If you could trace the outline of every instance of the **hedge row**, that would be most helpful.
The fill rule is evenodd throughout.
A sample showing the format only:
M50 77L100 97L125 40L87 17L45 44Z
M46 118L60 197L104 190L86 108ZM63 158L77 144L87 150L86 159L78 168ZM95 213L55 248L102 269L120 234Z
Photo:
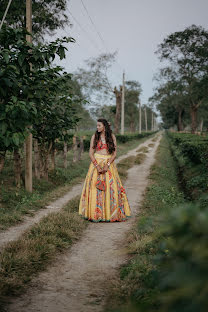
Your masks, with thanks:
M173 143L175 145L178 147L185 157L187 157L195 164L204 164L207 169L208 165L208 136L204 137L192 134L176 133L174 133L168 132L169 137Z
M180 183L185 193L187 198L191 200L197 199L202 195L208 193L208 139L194 135L190 134L177 133L173 133L167 132L169 140L172 153L177 163L178 167L178 172Z
M143 203L140 206L138 218L138 223L133 233L129 233L127 244L132 257L130 261L121 268L120 275L120 282L119 286L112 288L107 306L106 312L203 312L208 311L208 303L207 299L208 291L207 285L208 267L208 254L207 249L208 227L208 196L201 197L200 200L190 202L185 199L183 194L178 187L177 166L170 152L166 135L162 140L156 156L156 163L151 169L151 182L147 189Z
M141 134L137 133L126 134L124 135L118 134L116 135L116 139L118 143L125 143L130 141L147 137L157 132L142 132ZM90 142L92 134L88 134L84 136L84 150L88 150L90 146ZM73 138L74 134L72 134L68 136L69 138L67 142L67 144L68 148L72 148L73 144ZM56 142L56 148L59 150L63 150L64 144L63 140L58 142ZM77 136L78 138L78 146L79 148L80 137L79 133Z

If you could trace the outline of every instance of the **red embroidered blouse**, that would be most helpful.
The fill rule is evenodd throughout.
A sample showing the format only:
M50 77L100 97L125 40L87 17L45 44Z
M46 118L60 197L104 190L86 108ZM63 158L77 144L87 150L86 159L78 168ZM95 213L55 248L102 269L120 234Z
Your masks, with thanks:
M107 149L107 144L104 144L100 141L102 140L99 140L96 147L96 152L98 150Z

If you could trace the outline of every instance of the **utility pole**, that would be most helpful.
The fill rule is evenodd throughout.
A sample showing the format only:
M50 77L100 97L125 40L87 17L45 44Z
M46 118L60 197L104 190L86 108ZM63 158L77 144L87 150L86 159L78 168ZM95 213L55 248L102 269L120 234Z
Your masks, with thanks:
M7 7L5 11L4 15L0 24L0 31L2 27L5 19L8 11L11 4L12 0L9 0Z
M120 129L121 119L121 110L122 94L122 86L120 86L120 90L117 90L116 86L114 89L114 93L116 97L116 107L115 124L115 128L114 130L115 134L118 134Z
M146 104L144 109L145 117L145 125L146 133L148 129L147 128L147 117Z
M153 126L154 122L154 114L152 110L152 118L151 131L155 131L153 130L154 128L154 124Z
M139 98L139 132L141 135L141 102Z
M27 191L32 192L32 135L30 132L26 139L25 144L25 187ZM26 0L26 28L28 32L32 33L32 0ZM32 38L30 35L26 35L26 38L27 42L32 43Z
M123 71L123 81L122 92L122 96L121 111L121 133L123 136L124 132L124 103L125 99L124 101L125 97L125 74Z

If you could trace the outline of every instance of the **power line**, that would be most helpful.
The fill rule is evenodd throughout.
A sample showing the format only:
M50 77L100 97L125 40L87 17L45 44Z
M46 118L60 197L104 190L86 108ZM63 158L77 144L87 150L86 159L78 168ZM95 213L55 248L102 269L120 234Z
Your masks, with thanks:
M96 32L103 44L107 51L107 49L105 43L100 33L97 29L97 28L90 15L88 9L87 9L85 4L84 4L83 0L81 0L81 2L87 14L89 19L90 19L90 21L94 28Z
M67 10L70 15L83 32L87 35L87 37L93 45L99 52L99 53L104 51L100 51L100 49L98 48L96 43L91 38L86 30L77 19L69 10L67 7ZM87 13L88 17L90 20L98 35L104 46L107 52L107 49L104 41L101 35L97 30L95 25L87 9L82 0L81 1L84 8ZM113 92L113 90L108 80L109 79L107 79L107 83L109 88L109 91ZM117 64L120 68L123 71L122 67L120 65L117 60L115 60ZM106 79L107 77L107 73L105 71Z
M72 13L70 12L68 8L67 9L68 12L77 24L87 36L87 37L93 45L95 48L99 50L99 49L98 47L88 34L88 33L82 26Z
M92 19L86 6L83 1L84 0L80 0L88 16L88 17L96 32L103 44L107 52L108 52L108 49L102 36L101 37L101 33L98 31L96 26ZM115 60L117 64L123 72L123 68L122 67L117 60Z
M97 33L105 48L108 53L108 50L104 40L103 37L102 37L100 32L98 31L96 26L92 19L86 6L83 1L84 0L80 0L90 20L92 24L95 29L95 30ZM116 61L118 66L123 70L121 66L117 60Z

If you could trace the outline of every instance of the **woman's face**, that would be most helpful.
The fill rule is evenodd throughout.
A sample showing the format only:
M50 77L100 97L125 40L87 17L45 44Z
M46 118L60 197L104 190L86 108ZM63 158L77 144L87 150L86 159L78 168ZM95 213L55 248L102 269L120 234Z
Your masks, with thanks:
M100 132L104 131L105 129L105 128L102 122L97 122L97 131Z

